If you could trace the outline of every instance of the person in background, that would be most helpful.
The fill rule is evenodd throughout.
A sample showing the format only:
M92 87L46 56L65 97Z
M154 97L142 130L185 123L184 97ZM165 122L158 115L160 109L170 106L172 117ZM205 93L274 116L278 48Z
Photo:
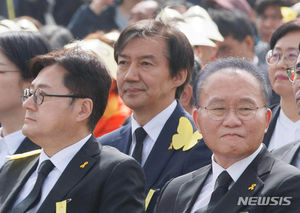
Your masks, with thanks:
M288 163L297 167L298 168L300 168L300 140L296 140L298 141L293 142L274 150L272 153L274 156ZM295 66L291 68L287 69L287 71L289 79L292 83L293 91L295 96L297 111L300 116L300 102L299 104L300 96L300 55L299 53ZM298 50L300 53L300 44L299 42Z
M23 135L21 130L23 125L25 115L25 111L22 107L21 95L22 95L24 89L28 87L33 78L32 74L29 69L29 62L31 58L38 55L47 53L49 50L49 45L45 39L38 33L23 31L14 32L10 32L0 33L0 97L2 101L0 103L0 121L1 125L0 132L0 173L2 167L8 160L7 156L10 155L31 151L39 148L39 146L35 145L30 139Z
M267 146L269 150L277 149L300 138L299 129L300 131L300 116L297 109L291 83L290 82L286 70L293 67L299 54L298 47L300 40L300 20L298 19L281 25L273 34L270 43L271 50L267 53L266 59L268 64L270 82L273 89L280 97L280 103L272 106L271 108L273 113L269 128L266 134L265 134L263 143Z
M42 148L39 153L20 157L12 156L7 167L0 174L0 212L18 213L23 212L52 213L57 212L114 213L118 212L123 213L133 212L144 213L144 175L140 166L135 160L111 147L98 144L92 134L95 125L105 110L111 82L111 78L105 67L93 53L76 47L34 57L30 71L34 78L29 88L25 89L23 95L23 106L26 110L25 119L22 132Z
M66 28L61 26L55 25L45 25L39 29L39 31L42 35L46 37L47 41L48 40L52 50L58 50L62 48L67 44L71 42L74 38L70 31Z
M167 183L162 190L155 208L155 213L218 213L222 212L226 213L249 212L261 213L270 212L286 212L297 213L300 208L299 198L300 182L300 171L294 167L274 158L262 143L263 137L268 128L271 116L271 111L268 107L268 91L264 77L257 67L243 59L229 58L215 61L207 65L197 78L196 103L197 109L193 115L194 120L198 129L202 134L205 142L212 151L212 164L206 166L185 175L175 178Z
M236 57L244 58L253 62L254 65L258 66L267 81L268 86L271 92L272 90L270 83L268 80L268 71L267 66L264 58L262 62L255 54L254 49L255 40L254 31L254 27L252 23L248 18L248 17L238 11L220 10L215 10L210 12L213 19L217 25L221 34L224 38L224 41L218 43L218 50L216 56L217 58ZM272 92L272 96L270 99L271 105L279 102L279 96L274 92Z
M133 112L129 122L118 129L99 138L100 143L118 148L122 152L132 156L142 165L146 180L146 192L147 196L146 203L147 212L152 212L159 191L164 184L170 179L189 172L209 163L211 153L203 143L197 143L202 136L197 132L191 117L183 108L177 100L190 80L194 63L193 49L184 34L175 28L156 20L142 20L125 28L115 45L114 56L118 65L117 76L117 83L119 94L124 102Z
M90 33L100 30L108 32L114 29L121 31L128 25L128 21L130 17L130 11L135 5L142 0L92 0L89 4L85 4L80 7L73 16L69 24L68 23L68 28L76 39L81 39Z
M160 5L158 1L152 0L145 0L138 3L131 9L130 13L129 24L134 23L140 20L147 19L154 19L157 11L159 10Z

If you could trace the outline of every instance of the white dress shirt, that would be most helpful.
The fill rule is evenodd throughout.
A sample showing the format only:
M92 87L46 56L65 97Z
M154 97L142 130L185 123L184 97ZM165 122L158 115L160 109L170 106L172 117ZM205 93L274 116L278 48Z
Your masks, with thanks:
M281 147L285 145L293 142L300 139L300 120L299 120L295 122L291 121L284 113L281 108L280 111L276 124L276 125L271 138L270 141L268 148L269 151L280 148Z
M42 162L49 159L55 166L53 170L49 173L44 182L42 188L41 194L41 198L37 205L33 208L26 212L29 213L36 213L39 208L63 172L69 163L73 158L76 154L88 140L92 136L90 134L78 142L72 145L65 148L54 155L50 159L46 154L43 149L40 155L37 169L34 171L20 192L14 205L15 206L26 198L32 190L37 178L38 169Z
M7 162L8 158L9 155L13 155L21 144L25 138L25 136L23 135L21 130L19 130L3 137L2 134L2 128L0 128L0 168Z
M177 103L175 99L170 105L158 114L153 118L146 124L143 127L147 134L146 138L145 138L143 143L142 160L141 164L143 167L145 163L157 139L159 135L165 124L175 109L177 105ZM134 115L132 115L131 120L132 140L132 142L130 148L130 155L132 156L136 143L136 139L134 133L137 128L141 127L138 123L134 118Z
M216 180L221 173L225 170L226 170L233 180L234 181L230 184L229 189L233 186L233 185L239 178L245 170L254 159L259 153L264 145L261 144L257 150L253 153L247 157L233 164L229 167L225 169L216 163L214 159L214 155L212 155L212 174L210 174L206 180L200 193L192 209L191 213L193 213L199 209L202 208L206 207L209 203L212 193L214 190L214 188Z

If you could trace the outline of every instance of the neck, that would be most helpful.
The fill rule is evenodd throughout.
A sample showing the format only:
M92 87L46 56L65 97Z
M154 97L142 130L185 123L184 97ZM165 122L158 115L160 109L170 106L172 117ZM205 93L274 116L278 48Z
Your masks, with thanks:
M139 124L139 125L143 126L151 120L158 114L168 107L172 103L173 99L171 102L167 104L160 107L151 106L146 108L141 108L133 110L134 111L133 115L135 119Z
M289 96L283 97L282 95L280 102L280 106L284 113L288 118L294 122L300 120L300 114L299 116L298 112L295 99L294 96Z
M2 136L5 136L12 133L22 129L23 124L25 115L25 111L22 109L18 109L20 110L14 110L14 112L12 113L5 113L5 116L1 117L1 120L0 120L2 128Z
M30 138L31 139L37 144L42 147L44 151L47 155L49 157L51 157L60 151L78 142L87 136L92 133L89 131L77 130L71 129L74 131L72 131L68 134L66 133L64 134L48 136L44 137Z

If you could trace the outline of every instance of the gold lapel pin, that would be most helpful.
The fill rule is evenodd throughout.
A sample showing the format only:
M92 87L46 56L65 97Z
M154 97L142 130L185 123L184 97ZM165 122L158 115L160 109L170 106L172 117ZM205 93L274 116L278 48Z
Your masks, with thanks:
M257 184L252 184L249 188L248 186L248 190L252 190L250 191L254 190L254 189L256 185Z
M81 166L80 164L80 168L84 168L88 163L88 161L85 161Z

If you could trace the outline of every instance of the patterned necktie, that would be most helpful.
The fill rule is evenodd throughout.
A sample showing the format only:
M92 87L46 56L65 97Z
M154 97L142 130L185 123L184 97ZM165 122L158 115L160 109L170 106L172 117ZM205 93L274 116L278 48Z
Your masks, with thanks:
M10 213L23 213L27 211L36 205L39 201L41 197L41 189L44 181L48 175L50 171L54 168L54 166L50 160L45 160L47 161L43 161L40 166L38 172L38 176L35 184L32 190L27 197L23 200L15 207L14 207Z
M232 181L233 181L231 177L228 173L228 172L224 170L218 177L216 181L215 188L215 189L212 194L210 201L208 205L208 209L213 208L214 208L218 201L222 199L225 194L227 193L229 185L230 185Z
M142 162L142 156L143 146L143 142L145 138L147 135L147 134L143 128L141 127L140 127L135 130L136 143L132 156L134 158L140 163Z

